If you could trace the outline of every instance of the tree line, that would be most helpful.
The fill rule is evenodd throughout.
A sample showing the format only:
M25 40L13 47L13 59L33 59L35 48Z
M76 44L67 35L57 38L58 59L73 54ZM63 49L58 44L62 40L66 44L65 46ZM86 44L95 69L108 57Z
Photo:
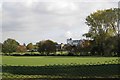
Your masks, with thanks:
M12 39L8 39L1 43L2 47L2 52L5 53L22 52L20 53L29 52L38 52L42 55L56 55L56 52L60 52L62 53L66 51L67 51L68 54L66 55L79 55L96 56L120 56L120 36L119 29L120 13L120 9L118 8L112 8L110 9L103 10L99 10L97 11L92 13L86 17L86 22L85 22L88 26L89 27L89 31L86 33L82 35L86 37L86 40L83 40L81 44L76 46L75 45L63 44L58 44L58 43L51 40L46 40L40 41L34 45L31 43L30 42L27 46L26 44L20 45L16 40Z

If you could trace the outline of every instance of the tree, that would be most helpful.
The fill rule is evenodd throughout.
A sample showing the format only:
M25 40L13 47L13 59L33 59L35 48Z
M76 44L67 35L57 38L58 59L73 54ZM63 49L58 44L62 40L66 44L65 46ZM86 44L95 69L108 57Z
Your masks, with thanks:
M116 55L120 57L120 37L118 36L117 35L118 39L117 51L118 54Z
M91 42L91 40L87 40L83 39L80 46L80 51L82 55L91 55L89 54L91 47L92 40Z
M113 37L117 35L118 33L117 34L118 29L117 24L119 23L117 23L119 19L118 16L120 16L120 9L116 8L112 8L114 9L99 10L98 11L93 13L88 16L87 15L86 22L86 23L89 27L89 32L83 35L84 36L91 38L94 42L94 44L93 51L95 47L96 49L95 53L96 52L100 53L100 55L104 55L104 53L106 53L105 47L107 46L105 44L106 40L110 39L110 37Z
M27 46L27 50L32 51L34 49L34 45L31 43L30 42Z
M19 52L21 52L22 53L27 51L26 46L22 45L20 45L18 46L16 51Z
M2 51L4 53L9 53L16 52L16 50L19 45L19 44L16 40L12 39L8 38L10 39L8 39L3 42Z
M40 41L38 44L38 51L43 54L50 55L48 54L52 53L56 52L56 43L50 40L46 40L44 41Z
M71 52L72 48L72 46L68 44L65 44L64 47L65 50L69 52Z
M0 43L0 53L2 50L2 43Z
M86 34L87 37L87 35L93 39L97 37L96 36L102 35L103 34L107 34L104 36L113 36L117 34L117 28L118 30L117 26L118 14L117 14L119 9L114 8L114 9L101 10L97 10L99 11L93 13L88 16L87 16L86 20L86 24L90 27L88 34Z
M75 45L66 44L62 47L65 48L63 49L67 51L69 56L78 55L79 51L80 53L80 49L79 45L75 46Z

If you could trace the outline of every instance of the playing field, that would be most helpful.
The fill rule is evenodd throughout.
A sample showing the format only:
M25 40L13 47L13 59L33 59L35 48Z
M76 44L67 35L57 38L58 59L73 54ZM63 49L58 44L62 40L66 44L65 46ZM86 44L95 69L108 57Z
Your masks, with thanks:
M50 78L54 79L65 78L65 80L68 79L79 79L84 77L85 78L89 78L102 77L106 78L107 77L113 77L117 78L120 77L120 72L118 72L120 65L120 63L118 63L119 59L118 57L78 57L72 56L74 57L66 56L31 56L3 56L2 59L2 63L3 79L7 79L12 80L13 78L16 79L16 78L22 80L31 78L38 79L40 78L44 80L44 79L48 79Z
M63 56L37 56L33 57L27 56L18 56L20 57L16 56L3 56L2 59L2 64L5 65L5 64L8 65L21 65L36 66L42 66L47 65L62 64L95 64L100 63L98 64L103 64L107 62L112 62L109 64L118 64L118 57L77 57Z

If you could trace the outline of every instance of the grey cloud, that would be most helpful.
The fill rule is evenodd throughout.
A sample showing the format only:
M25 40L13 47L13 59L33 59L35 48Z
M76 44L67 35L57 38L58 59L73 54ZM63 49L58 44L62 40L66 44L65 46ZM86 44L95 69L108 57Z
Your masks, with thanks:
M86 33L88 31L89 27L85 24L85 20L86 16L90 14L90 13L99 9L105 9L115 7L117 7L117 3L103 2L105 3L93 2L89 2L91 3L85 2L66 2L57 3L53 1L54 2L33 2L30 7L30 4L29 6L24 2L4 2L3 5L3 12L2 10L3 16L3 26L2 24L3 30L3 40L4 40L9 37L14 38L20 41L21 43L26 42L26 43L31 42L36 42L40 40L47 39L51 39L60 43L60 42L64 42L65 44L67 37L65 36L68 31L69 31L72 33L72 37L75 39L82 38L82 34ZM61 4L64 3L63 5ZM72 8L71 6L72 4Z

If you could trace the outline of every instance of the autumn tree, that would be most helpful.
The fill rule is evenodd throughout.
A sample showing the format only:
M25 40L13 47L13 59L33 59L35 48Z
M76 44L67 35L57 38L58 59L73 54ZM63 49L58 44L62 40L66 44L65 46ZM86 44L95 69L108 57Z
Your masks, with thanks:
M27 51L26 46L22 45L20 45L18 46L16 51L22 53Z

